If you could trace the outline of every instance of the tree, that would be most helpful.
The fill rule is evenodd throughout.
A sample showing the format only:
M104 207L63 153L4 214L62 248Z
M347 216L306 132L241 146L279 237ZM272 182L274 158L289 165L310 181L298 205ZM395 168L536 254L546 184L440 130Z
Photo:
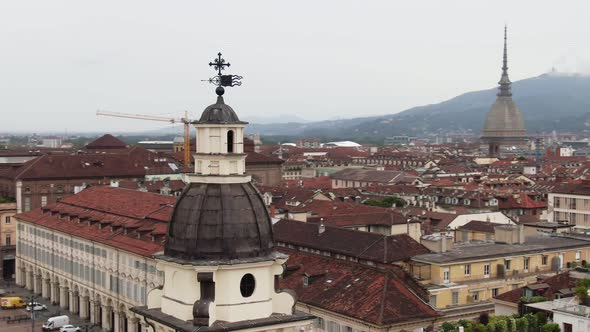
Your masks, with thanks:
M521 317L516 320L516 328L517 332L528 332L529 328L529 322L526 317Z
M489 322L489 314L486 312L484 312L479 315L479 322L484 325L487 325Z
M538 322L538 326L543 326L547 324L547 314L544 312L538 312L534 315L537 317Z
M444 322L441 326L444 332L453 332L457 329L456 328L455 324L448 322Z
M499 320L494 324L496 324L496 328L495 331L498 332L507 332L507 324L506 320Z
M543 326L542 331L543 332L560 332L560 328L558 324L554 323L550 323Z
M382 200L368 200L362 203L366 205L382 207L387 208L391 208L395 204L396 207L403 207L407 204L405 200L397 196L391 196L387 197Z
M510 332L517 332L516 323L516 322L515 318L511 317L510 317L506 319L507 325L507 331Z
M486 326L486 332L496 332L496 326L494 322L492 321L490 321Z
M474 327L473 332L486 332L486 326L481 323L479 323Z
M537 332L539 329L538 319L537 316L529 313L524 316L527 320L528 322L528 331L535 332Z

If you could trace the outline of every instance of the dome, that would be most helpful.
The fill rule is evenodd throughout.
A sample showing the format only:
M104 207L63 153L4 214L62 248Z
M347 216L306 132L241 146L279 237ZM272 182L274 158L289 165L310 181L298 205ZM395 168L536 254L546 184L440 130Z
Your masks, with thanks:
M236 123L245 124L246 122L240 121L236 113L230 106L225 104L222 96L218 96L216 103L209 106L204 110L199 121L194 122L198 124L205 123L220 123L227 124Z
M252 184L248 183L221 184L201 183L191 183L185 189L176 204L168 229L164 255L174 259L187 260L229 260L267 256L272 253L273 239L271 221L261 196Z
M507 138L505 139L515 138L520 139L526 137L526 130L525 128L522 114L517 107L511 97L507 96L499 96L488 114L483 128L482 138Z

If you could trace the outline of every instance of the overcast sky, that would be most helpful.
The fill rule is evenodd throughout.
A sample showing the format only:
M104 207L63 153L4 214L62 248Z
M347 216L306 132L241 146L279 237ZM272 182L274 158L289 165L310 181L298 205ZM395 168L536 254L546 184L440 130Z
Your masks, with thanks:
M556 67L558 71L590 72L590 2L586 0L565 2L532 0L528 1L366 1L251 1L19 1L0 1L0 132L13 131L134 131L167 126L157 122L97 117L95 113L98 108L110 111L172 116L181 116L186 108L194 118L215 99L214 87L200 81L214 75L208 64L220 50L232 65L228 73L244 75L243 85L226 92L226 102L234 107L241 118L290 118L295 116L308 120L316 120L393 113L415 106L439 102L465 92L493 87L500 77L503 24L508 23L510 76L513 81L539 75Z

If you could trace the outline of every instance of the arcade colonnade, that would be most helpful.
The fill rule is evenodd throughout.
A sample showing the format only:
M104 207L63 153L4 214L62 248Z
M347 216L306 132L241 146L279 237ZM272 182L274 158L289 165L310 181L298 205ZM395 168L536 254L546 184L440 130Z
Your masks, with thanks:
M109 295L88 287L80 283L65 278L45 269L21 260L17 260L16 273L16 284L27 289L57 305L68 315L72 314L79 315L82 319L87 320L91 323L101 327L104 331L121 332L147 332L149 326L130 311L126 304Z

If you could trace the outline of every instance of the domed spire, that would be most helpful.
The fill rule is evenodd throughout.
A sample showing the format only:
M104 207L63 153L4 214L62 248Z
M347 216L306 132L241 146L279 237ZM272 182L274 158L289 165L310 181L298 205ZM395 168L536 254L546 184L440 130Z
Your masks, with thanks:
M500 85L499 89L498 96L503 96L507 97L512 96L511 89L511 82L508 75L508 67L507 62L508 64L507 51L507 27L505 24L504 39L503 62L502 73L501 80L497 83Z

